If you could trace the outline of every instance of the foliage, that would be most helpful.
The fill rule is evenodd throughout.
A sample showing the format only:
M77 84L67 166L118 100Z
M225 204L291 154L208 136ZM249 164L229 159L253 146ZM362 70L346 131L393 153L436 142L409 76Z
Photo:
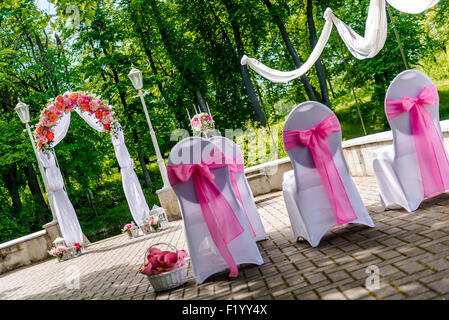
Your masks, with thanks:
M170 133L177 128L190 129L186 109L193 115L192 105L206 102L210 106L216 129L223 133L228 129L242 129L234 138L243 149L249 166L287 155L281 144L281 131L284 120L293 107L308 99L300 79L284 84L273 83L250 71L250 80L268 122L267 128L258 128L253 104L243 78L239 55L243 53L256 58L277 69L292 70L295 65L270 11L263 0L52 0L57 14L53 16L38 8L33 0L9 0L0 2L0 156L0 242L39 230L50 218L45 199L36 186L37 163L27 135L13 109L19 97L30 106L31 124L36 124L41 111L50 99L66 91L82 91L100 96L115 108L115 117L122 125L130 154L136 164L136 171L150 206L159 202L155 193L162 184L149 131L139 99L127 76L132 64L143 72L145 100L164 158L177 141L170 141ZM55 150L68 193L85 233L95 239L118 233L122 225L132 220L122 188L118 164L108 135L94 131L74 113L68 134ZM340 119L345 140L362 134L352 88L358 99L368 134L388 129L383 109L383 101L386 88L395 75L405 69L391 23L389 23L388 38L382 51L373 59L357 60L344 48L348 69L344 65L335 30L320 59L326 71L331 107ZM391 9L408 64L425 72L436 81L441 97L441 118L449 118L449 64L448 45L449 25L446 19L449 1L441 1L437 6L420 15L410 15ZM282 22L301 60L305 62L312 50L307 25L306 0L270 0L273 10ZM363 34L369 0L313 0L313 13L318 37L324 24L323 14L326 7L331 7L334 13L358 32ZM321 88L316 71L313 67L307 74L312 88ZM146 182L144 169L148 170L151 181L151 187ZM271 140L278 141L274 151L269 148Z

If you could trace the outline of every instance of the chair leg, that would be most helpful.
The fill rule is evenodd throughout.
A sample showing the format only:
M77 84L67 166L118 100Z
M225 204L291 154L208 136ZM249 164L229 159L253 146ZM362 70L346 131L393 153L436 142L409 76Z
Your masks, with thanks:
M388 209L387 210L387 205L385 203L383 198L381 194L379 194L381 205L383 209L383 211L387 211Z

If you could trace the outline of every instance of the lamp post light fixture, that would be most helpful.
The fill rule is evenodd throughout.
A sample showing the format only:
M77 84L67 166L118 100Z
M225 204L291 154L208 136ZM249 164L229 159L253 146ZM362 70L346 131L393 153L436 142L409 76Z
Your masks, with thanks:
M18 115L22 123L24 123L26 127L26 131L27 131L37 160L40 172L44 182L45 190L47 193L47 198L50 198L51 196L48 191L48 185L44 167L43 167L42 163L39 159L38 153L29 124L30 119L29 106L23 102L19 98L16 106L14 109ZM56 221L55 213L54 212L51 201L48 201L49 203L53 218L53 221Z
M145 114L153 144L156 153L158 166L163 180L164 188L170 188L170 184L168 178L167 171L164 160L162 156L160 151L155 133L153 129L146 105L143 95L142 90L143 86L142 71L137 69L133 66L128 76L132 83L134 87L138 91L141 101Z

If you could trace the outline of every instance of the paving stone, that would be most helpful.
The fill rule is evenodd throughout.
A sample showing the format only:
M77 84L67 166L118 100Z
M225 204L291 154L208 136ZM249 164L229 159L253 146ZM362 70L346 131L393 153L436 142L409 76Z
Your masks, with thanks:
M438 280L434 282L433 282L426 285L428 286L437 292L441 294L444 294L449 293L449 279L447 278L443 278L445 279Z

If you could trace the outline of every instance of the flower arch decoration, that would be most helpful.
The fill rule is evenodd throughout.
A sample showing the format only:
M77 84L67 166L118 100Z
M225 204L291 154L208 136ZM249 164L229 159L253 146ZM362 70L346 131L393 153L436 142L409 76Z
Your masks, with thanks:
M47 194L63 237L67 243L83 243L83 234L75 210L68 196L56 157L54 149L65 136L70 123L72 110L78 113L94 130L110 132L111 140L120 169L124 193L134 221L139 225L149 217L150 211L137 176L134 170L134 162L129 153L125 143L124 133L118 121L114 117L114 112L108 102L97 96L83 92L70 91L48 101L40 116L39 123L37 124L34 137L36 141L37 155L45 170Z
M49 100L47 106L42 112L35 133L36 144L39 149L43 151L47 150L52 147L52 142L55 137L53 130L53 128L64 114L69 113L78 108L83 112L86 112L95 117L100 125L101 124L105 131L115 132L119 126L118 121L113 117L114 113L112 106L108 105L107 100L101 100L100 97L82 92L66 92L65 94L59 95L54 99Z

